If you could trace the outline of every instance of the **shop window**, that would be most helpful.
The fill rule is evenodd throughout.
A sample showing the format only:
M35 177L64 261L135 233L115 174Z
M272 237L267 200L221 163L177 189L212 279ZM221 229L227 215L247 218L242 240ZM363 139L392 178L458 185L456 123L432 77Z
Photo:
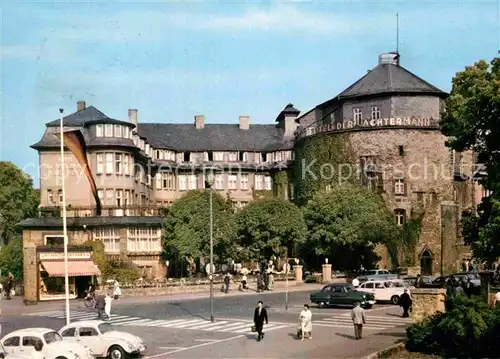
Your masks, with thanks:
M64 236L46 236L45 239L45 245L48 246L63 246L64 244Z

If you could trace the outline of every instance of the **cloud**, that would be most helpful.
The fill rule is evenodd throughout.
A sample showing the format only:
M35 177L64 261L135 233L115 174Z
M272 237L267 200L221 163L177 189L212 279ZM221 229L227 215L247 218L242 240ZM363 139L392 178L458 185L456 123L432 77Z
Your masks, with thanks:
M36 59L38 50L38 48L34 46L22 45L13 45L9 46L2 46L1 49L2 60L11 59L22 59L31 58Z

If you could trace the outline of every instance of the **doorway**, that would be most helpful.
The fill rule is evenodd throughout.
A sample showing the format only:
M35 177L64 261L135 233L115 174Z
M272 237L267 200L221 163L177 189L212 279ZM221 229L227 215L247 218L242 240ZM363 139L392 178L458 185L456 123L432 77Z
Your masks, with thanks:
M421 272L421 275L425 275L427 276L432 275L432 255L430 251L426 250L422 253L420 261Z

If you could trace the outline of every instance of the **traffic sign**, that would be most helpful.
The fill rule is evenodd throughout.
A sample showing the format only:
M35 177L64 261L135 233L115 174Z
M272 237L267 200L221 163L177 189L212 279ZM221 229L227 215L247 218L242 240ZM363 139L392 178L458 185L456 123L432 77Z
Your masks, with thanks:
M206 265L205 269L208 275L209 274L213 274L215 271L215 265L212 265L212 270L209 269L211 269L210 267L210 263Z

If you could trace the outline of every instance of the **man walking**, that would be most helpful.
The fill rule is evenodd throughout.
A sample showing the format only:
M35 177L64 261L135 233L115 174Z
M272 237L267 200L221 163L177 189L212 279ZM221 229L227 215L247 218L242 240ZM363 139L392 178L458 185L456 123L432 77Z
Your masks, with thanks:
M95 308L97 309L98 315L98 319L100 320L104 319L103 314L105 310L106 304L105 298L104 294L100 291L97 296L96 301Z
M263 328L264 322L264 320L267 325L268 323L268 317L267 312L265 308L263 308L263 302L259 301L254 313L254 321L255 329L258 335L257 340L258 341L259 341L264 338Z
M363 308L361 307L359 302L356 302L354 308L352 309L351 316L354 325L355 339L358 340L362 338L362 330L363 324L366 324L365 312Z
M405 318L409 317L409 308L410 308L412 304L412 300L411 297L408 292L408 288L407 290L405 287L404 292L400 297L399 304L403 309L403 313L402 317Z

